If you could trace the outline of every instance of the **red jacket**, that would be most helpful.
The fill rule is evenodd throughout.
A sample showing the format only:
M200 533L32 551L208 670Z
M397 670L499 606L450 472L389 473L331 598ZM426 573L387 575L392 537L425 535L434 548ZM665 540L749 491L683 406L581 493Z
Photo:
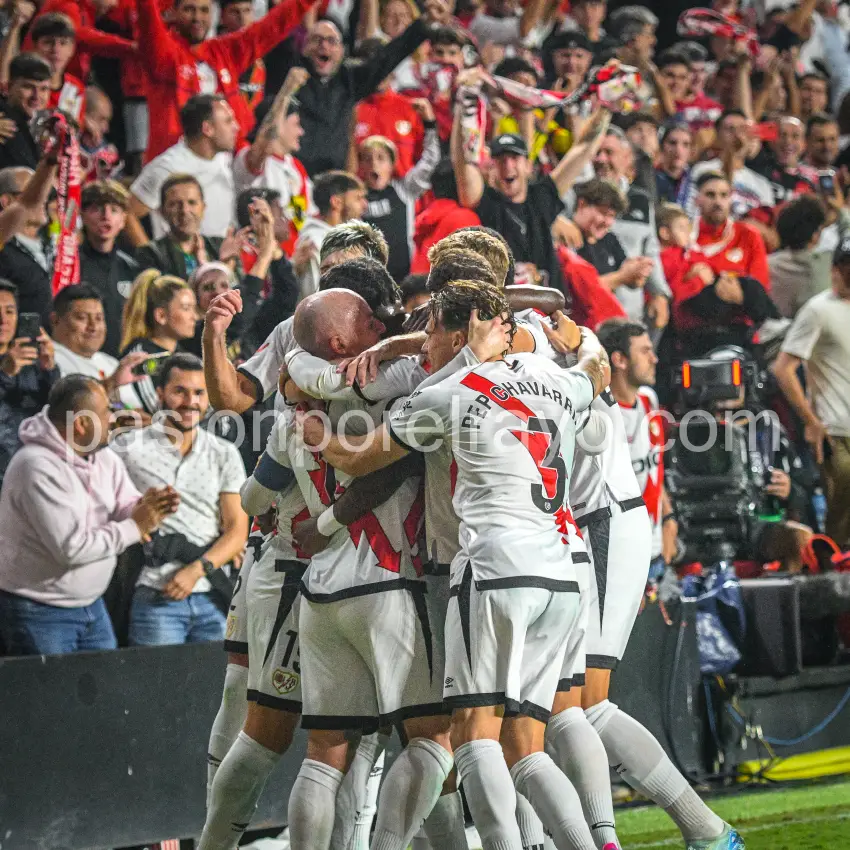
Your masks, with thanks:
M192 45L175 32L169 30L160 16L157 0L138 0L139 52L145 62L148 75L148 100L151 106L150 134L146 157L149 161L176 143L182 134L179 112L182 107L192 96L201 92L197 66L198 62L206 63L216 74L219 92L224 96L232 109L240 126L240 143L254 126L255 119L239 89L239 77L259 58L265 55L299 24L303 16L315 0L285 0L262 19L240 31Z
M76 31L76 51L65 71L84 81L88 79L91 63L91 56L96 55L111 58L125 59L135 55L136 50L133 44L121 37L104 32L95 28L96 13L93 4L87 0L46 0L36 18L50 12L62 13L69 17L73 23ZM33 50L32 38L28 32L22 46L22 51Z
M759 281L766 291L770 292L769 271L766 251L762 237L756 228L744 222L731 222L731 231L725 232L726 225L714 227L700 221L697 243L694 249L687 251L681 248L669 247L661 252L662 265L673 295L672 308L674 323L678 331L704 327L704 320L690 311L686 302L697 295L706 286L698 276L686 277L687 273L693 265L700 262L708 265L715 274L730 272L740 277L750 277ZM741 322L749 324L749 319L741 312ZM711 250L723 243L722 250Z
M566 289L573 299L569 312L570 316L578 325L594 329L605 320L619 317L626 318L626 313L619 301L607 287L600 282L598 273L592 265L572 251L564 247L559 247L558 254Z
M441 239L461 228L480 225L480 219L475 212L461 207L457 202L451 199L437 199L416 217L414 231L415 251L409 272L427 274L431 268L427 256L428 250Z
M398 156L394 173L399 178L404 176L412 167L421 155L424 133L422 121L410 103L410 99L390 90L373 94L359 103L356 109L356 119L354 135L355 144L359 145L366 137L373 135L380 135L389 139L396 145Z

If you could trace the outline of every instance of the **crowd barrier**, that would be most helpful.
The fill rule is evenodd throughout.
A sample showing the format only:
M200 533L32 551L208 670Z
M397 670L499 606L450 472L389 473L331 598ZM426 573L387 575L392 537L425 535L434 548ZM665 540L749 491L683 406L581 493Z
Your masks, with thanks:
M168 838L197 837L203 824L206 768L205 757L210 726L219 704L225 661L220 644L131 649L66 656L0 659L0 847L4 850L89 850L126 847ZM683 770L694 778L705 772L706 735L692 605L686 604L671 610L672 625L658 606L651 605L640 615L625 659L615 674L612 699L656 734ZM262 828L285 824L288 794L304 752L304 736L299 733L291 753L279 765L265 791L251 828Z

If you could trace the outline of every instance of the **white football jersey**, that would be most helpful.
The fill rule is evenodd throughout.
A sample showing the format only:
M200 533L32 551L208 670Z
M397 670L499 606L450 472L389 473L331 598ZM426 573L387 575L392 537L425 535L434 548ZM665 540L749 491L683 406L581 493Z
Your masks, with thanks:
M635 500L641 498L641 490L634 474L621 412L607 387L590 405L590 418L583 421L577 438L568 498L576 522L582 526L595 511L607 509L615 501L625 510L635 505ZM571 364L564 356L554 351L544 334L542 341L536 334L537 352L565 367ZM543 323L551 324L548 317L535 310L527 310L520 313L529 326L539 328Z
M607 387L593 402L590 408L591 416L578 436L571 478L569 498L576 522L581 526L592 520L594 512L607 510L616 501L624 511L642 503L640 488L633 470L621 411ZM590 423L597 425L593 430Z
M404 482L388 500L332 536L327 548L313 557L304 582L304 596L314 602L329 602L404 586L408 582L420 580L423 570L419 547L424 511L421 478L414 476ZM340 496L351 482L352 477L333 468L319 454L309 450L293 427L287 427L288 457L311 516L318 516ZM328 413L334 425L347 412L353 409L367 410L374 424L380 424L383 408L380 404L368 405L359 400L351 403L331 402Z
M664 478L664 460L663 455L665 440L663 420L660 415L657 394L649 387L641 387L638 391L636 403L631 407L620 404L633 469L652 523L652 558L658 557L662 551L662 497Z
M306 503L300 489L295 481L291 482L279 491L275 499L276 513L276 524L272 537L266 544L276 549L276 558L287 560L309 561L309 556L295 548L293 541L293 529L298 522L309 517ZM260 475L261 471L268 475L270 466L291 468L285 441L288 424L294 421L293 410L287 409L277 418L268 438L264 453L251 477L266 480L265 475Z
M252 356L238 367L238 371L245 375L262 391L258 393L258 401L266 400L277 388L278 384L279 371L284 362L286 354L297 346L293 331L293 317L289 317L278 324L268 337Z
M405 447L426 452L448 439L457 464L457 478L453 502L460 521L460 551L452 566L452 584L456 584L467 561L471 562L472 576L478 581L507 579L515 586L543 581L575 581L569 545L575 527L567 502L569 474L572 464L577 420L593 399L592 381L583 373L564 371L533 355L522 355L465 369L439 383L413 394L389 419L390 434Z

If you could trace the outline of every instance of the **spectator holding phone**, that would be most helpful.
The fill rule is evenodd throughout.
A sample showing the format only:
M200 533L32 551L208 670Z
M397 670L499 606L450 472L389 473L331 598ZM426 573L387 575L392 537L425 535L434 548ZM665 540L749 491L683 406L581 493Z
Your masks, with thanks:
M141 350L149 356L138 368L143 376L138 382L121 388L120 397L125 406L132 409L141 409L151 416L159 407L159 401L152 378L158 367L158 361L174 353L181 341L190 339L195 335L196 313L196 299L192 290L185 281L173 276L161 275L155 269L148 269L136 278L125 306L122 339L122 357Z
M49 392L60 376L55 366L53 342L41 326L41 317L34 313L18 313L17 288L9 281L0 279L0 485L12 458L21 445L18 429L24 419L38 412L47 401Z
M134 544L147 539L165 517L176 509L179 499L172 487L151 488L140 497L119 458L106 447L109 434L110 404L99 381L77 374L60 379L50 392L47 407L21 424L23 446L7 470L6 487L0 500L0 629L6 651L14 655L53 654L116 648L116 640L102 597L114 571L118 555Z

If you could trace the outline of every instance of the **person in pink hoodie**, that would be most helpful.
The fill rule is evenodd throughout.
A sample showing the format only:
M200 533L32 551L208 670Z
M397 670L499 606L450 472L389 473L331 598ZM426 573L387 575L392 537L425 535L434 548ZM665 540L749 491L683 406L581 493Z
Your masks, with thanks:
M431 187L436 200L432 201L415 219L414 230L414 240L415 250L410 267L410 274L427 274L431 268L428 259L428 250L441 239L457 230L467 227L480 225L480 219L474 211L461 207L458 201L457 188L453 170L449 159L439 161L431 177Z
M106 447L109 434L110 403L100 382L78 374L60 379L51 390L46 408L22 422L19 433L23 445L10 462L0 495L0 635L7 655L52 654L115 648L116 640L102 597L115 568L117 556L133 544L148 539L164 517L176 510L178 497L173 488L150 489L140 497L119 457Z

